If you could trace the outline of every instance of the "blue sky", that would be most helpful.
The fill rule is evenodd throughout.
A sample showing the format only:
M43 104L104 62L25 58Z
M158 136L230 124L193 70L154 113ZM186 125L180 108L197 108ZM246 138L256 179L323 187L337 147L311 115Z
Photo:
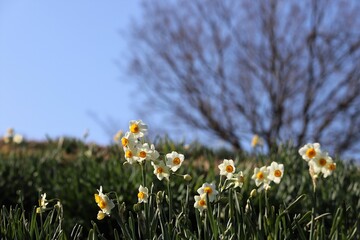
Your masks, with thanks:
M121 30L126 30L129 26L131 19L140 16L140 1L111 0L105 1L78 0L74 1L68 0L59 1L39 0L35 1L15 0L0 0L0 135L4 134L7 128L12 127L19 133L24 135L28 139L42 140L47 135L53 138L64 136L81 137L86 129L90 131L89 140L104 144L110 143L110 132L119 129L126 129L129 120L139 118L131 107L132 96L134 85L124 69L117 64L126 53L127 44L121 34ZM106 129L98 121L107 124Z

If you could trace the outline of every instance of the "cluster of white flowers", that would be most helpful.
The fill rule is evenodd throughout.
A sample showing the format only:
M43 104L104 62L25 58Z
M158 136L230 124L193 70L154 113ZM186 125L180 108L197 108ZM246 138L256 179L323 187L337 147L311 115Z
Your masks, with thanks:
M270 189L270 183L272 182L276 182L274 183L279 184L284 173L284 168L283 164L279 164L276 162L272 162L270 166L264 166L260 168L254 168L254 173L251 178L256 181L255 182L256 186L258 187L260 186L259 190L265 189L266 190Z
M98 189L98 194L95 194L95 201L101 210L98 211L97 218L98 220L102 220L106 215L109 216L111 211L115 206L115 205L109 198L109 197L102 192L102 187L101 185L99 191Z
M207 209L207 197L209 200L209 202L213 202L215 199L218 193L218 191L217 191L214 183L208 184L210 183L205 183L196 191L200 194L194 197L195 201L194 207L196 208L202 213L204 209Z
M234 162L232 159L228 160L229 159L224 159L222 163L218 165L218 167L220 170L220 175L222 176L226 176L227 179L232 181L232 185L233 184L235 188L238 187L242 188L244 181L244 176L242 171L240 171L237 173L235 173L236 169L234 163Z
M336 168L336 164L326 151L322 151L319 143L308 143L299 149L299 153L306 162L308 162L309 168L310 173L313 179L315 179L321 174L322 174L324 178L325 178L332 174L332 173Z
M6 133L3 137L3 141L6 143L10 143L12 142L18 144L19 144L23 142L23 136L21 134L15 133L14 129L13 128L9 128Z
M143 143L142 139L148 131L148 126L140 120L131 120L129 126L129 131L125 133L125 135L121 138L121 142L125 154L125 158L128 163L132 164L137 162L141 163L146 160L155 160L159 157L159 153L155 149L153 144L149 145L148 143Z
M159 159L160 155L153 144L145 143L144 138L148 131L148 126L141 120L131 120L129 123L129 131L124 134L121 130L117 132L114 137L114 141L121 144L124 151L126 162L124 163L145 165L146 163L150 162L154 170L153 172L160 181L164 179L168 180L172 172L176 172L181 166L184 160L184 155L173 151L170 153L166 154L164 159ZM103 219L106 215L110 215L110 210L114 207L114 203L108 198L108 196L102 193L102 187L100 187L99 194L95 194L95 200L101 210L98 214L98 218L99 220ZM149 190L146 186L140 185L138 189L137 199L138 197L138 203L147 203L149 196ZM187 174L183 176L185 181L191 181L191 176Z
M131 120L129 126L129 131L121 138L121 142L125 154L125 158L127 162L131 164L136 163L142 163L145 161L150 161L154 169L154 173L159 180L166 179L168 180L170 175L170 171L175 172L179 169L182 164L184 160L184 155L173 151L165 155L165 161L158 160L159 154L154 145L147 143L143 143L143 138L146 134L148 130L148 126L140 120Z

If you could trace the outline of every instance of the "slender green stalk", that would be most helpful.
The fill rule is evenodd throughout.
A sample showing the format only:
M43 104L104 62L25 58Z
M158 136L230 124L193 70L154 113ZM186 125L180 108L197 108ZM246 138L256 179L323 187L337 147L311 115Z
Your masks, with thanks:
M188 202L189 204L189 190L190 192L189 184L186 184L186 196L184 210L186 218L188 217L189 211Z
M209 199L208 194L206 197L207 213L207 215L206 215L209 219L211 230L212 228L212 233L214 237L213 239L218 239L218 225L215 221L214 219L213 210L210 202Z
M263 215L262 204L262 192L260 192L259 201L259 213L258 220L259 230L262 230L262 219Z
M222 176L220 176L219 187L218 186L220 193L221 195L224 189L222 185ZM217 205L217 219L219 222L220 216L220 202L218 202Z
M168 179L167 184L168 195L169 201L169 223L171 223L172 217L172 196L170 186L170 182Z
M145 218L146 226L146 235L147 239L151 239L150 233L151 234L150 228L150 224L149 209L148 203L144 203ZM141 165L142 174L143 186L146 187L146 163L145 161L139 165Z
M312 206L311 219L311 223L310 234L309 239L312 240L314 239L314 230L315 220L316 206L317 196L316 192L316 188L315 185L313 189Z
M265 193L264 197L265 195L265 216L267 219L268 215L269 204L268 201L268 195L267 197L268 193L268 190L266 189L264 189Z

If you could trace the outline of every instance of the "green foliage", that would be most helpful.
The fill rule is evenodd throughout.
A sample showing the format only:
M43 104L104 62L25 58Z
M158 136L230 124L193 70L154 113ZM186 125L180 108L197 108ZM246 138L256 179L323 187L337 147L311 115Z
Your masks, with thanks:
M333 175L325 179L318 179L315 203L307 165L298 154L296 149L285 145L269 155L260 152L242 153L233 153L226 150L216 151L195 143L188 146L165 139L157 139L156 148L162 155L172 151L176 151L185 155L186 159L182 167L170 178L170 182L159 181L153 173L153 169L150 165L124 164L123 151L118 145L104 147L89 145L74 139L60 139L56 141L50 140L46 143L23 143L23 145L0 146L0 189L1 219L0 234L5 239L75 239L79 238L100 239L280 239L309 239L314 205L313 233L315 239L360 239L359 227L360 209L360 171L356 164L335 159L337 168ZM257 192L256 196L249 196L255 185L251 177L254 168L269 164L273 161L284 164L285 172L280 184L274 184L268 192ZM218 175L218 166L224 158L234 159L237 169L244 172L245 182L241 189L226 188L224 182ZM194 206L194 198L197 189L205 182L215 182L220 193L215 203L208 204L208 209L201 214ZM111 216L99 221L96 216L99 209L94 200L94 195L101 186L116 204ZM147 204L137 204L137 188L145 181L151 193ZM46 193L50 204L44 212L36 213L41 193ZM190 174L193 179L189 183L182 178L183 174ZM55 205L59 199L62 205Z

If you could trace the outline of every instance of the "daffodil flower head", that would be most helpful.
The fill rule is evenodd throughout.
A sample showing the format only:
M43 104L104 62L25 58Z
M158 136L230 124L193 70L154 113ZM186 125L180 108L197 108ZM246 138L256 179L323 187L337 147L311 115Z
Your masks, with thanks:
M137 149L137 161L139 162L143 162L145 160L150 160L152 156L151 157L152 152L152 149L150 148L148 143L144 143L143 145L139 145Z
M42 193L44 194L41 194L41 198L39 200L39 207L43 209L45 209L48 204L48 202L46 198L46 193Z
M218 191L217 191L214 183L208 184L210 183L204 183L197 191L201 197L202 196L205 195L205 200L206 198L206 194L208 197L210 202L213 202L215 199L218 193Z
M125 155L125 159L126 159L128 163L132 164L139 161L138 153L137 152L137 148L135 147L123 147L123 148Z
M276 183L277 184L279 184L283 176L284 170L284 166L283 164L279 164L276 162L272 162L270 166L266 168L268 168L268 179Z
M256 186L260 186L261 184L266 185L270 184L269 183L268 174L269 174L268 170L266 166L264 166L260 168L254 168L254 173L252 177L253 181L254 179L255 181Z
M98 190L98 194L96 194L94 195L95 199L95 201L103 213L110 215L111 210L115 207L115 205L109 198L109 197L102 192L102 186L100 186L100 190Z
M150 148L151 150L150 154L150 158L153 162L154 161L158 159L160 155L156 149L155 148L154 144L151 144Z
M323 171L323 177L326 178L333 173L336 169L336 163L332 162L334 161L329 161L325 167Z
M203 210L206 209L207 209L206 197L207 196L203 194L203 195L198 196L197 194L194 198L195 200L194 207L198 209L202 215Z
M184 155L182 154L180 154L174 151L173 151L170 153L166 154L166 164L171 170L171 171L175 172L179 169L182 164L184 160Z
M240 187L241 189L245 181L244 176L242 171L237 172L239 173L233 175L234 184L234 188Z
M122 136L121 141L121 143L123 147L134 148L138 143L137 137L136 139L133 134L130 133L132 132L126 132L124 136Z
M263 145L263 141L262 138L259 137L259 135L255 134L252 139L251 144L252 147L254 148L258 146L262 146Z
M158 162L160 163L156 164L153 162L151 162L151 163L154 168L154 173L160 181L164 178L168 180L169 180L170 173L169 169L170 170L163 162Z
M225 176L229 179L232 178L233 175L235 171L235 168L234 163L232 159L228 160L229 159L224 159L223 161L218 167L220 170L220 175Z
M148 189L147 187L143 187L141 184L138 190L139 191L137 196L138 198L138 202L140 203L142 202L147 203L148 199Z
M146 134L148 130L148 126L140 120L131 120L129 124L129 129L131 133L134 137L135 138L141 138Z
M21 144L23 141L23 136L19 134L15 134L13 138L13 142L17 144Z
M311 160L315 158L321 153L320 144L318 143L308 143L299 149L299 153L305 161L309 162Z
M8 128L6 132L6 134L8 137L12 137L14 134L14 129L12 128Z
M325 178L332 174L333 170L335 170L336 166L336 165L333 161L333 159L329 156L327 152L321 152L316 158L311 161L312 163L313 170L316 174L320 175L318 174L322 173L324 177Z

